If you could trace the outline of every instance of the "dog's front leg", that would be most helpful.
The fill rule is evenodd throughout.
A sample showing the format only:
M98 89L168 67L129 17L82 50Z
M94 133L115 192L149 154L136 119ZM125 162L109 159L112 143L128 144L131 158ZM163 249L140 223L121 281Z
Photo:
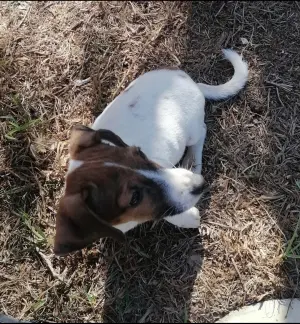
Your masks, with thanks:
M200 225L200 220L201 220L200 216L199 211L196 207L193 207L188 210L180 214L179 214L172 216L165 217L164 219L170 223L179 227L186 228L198 228Z
M188 147L185 158L184 159L182 164L184 168L191 169L192 172L199 174L201 174L202 168L202 157L204 144L206 137L206 125L203 125L201 129L199 138L197 142L195 144Z

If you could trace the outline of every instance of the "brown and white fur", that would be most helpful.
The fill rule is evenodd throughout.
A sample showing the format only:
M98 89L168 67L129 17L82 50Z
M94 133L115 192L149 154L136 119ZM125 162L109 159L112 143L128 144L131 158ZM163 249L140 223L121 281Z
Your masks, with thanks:
M74 128L71 136L70 151L71 158L67 175L65 192L60 202L57 218L54 251L56 255L64 255L83 248L102 237L111 237L122 240L125 232L146 221L163 219L177 226L196 229L200 224L199 211L195 206L201 196L204 180L201 174L203 147L206 135L206 126L204 120L205 98L214 99L222 99L234 95L245 86L248 75L247 65L237 53L231 50L223 50L224 55L232 64L235 70L232 79L223 85L213 86L195 82L183 71L176 69L162 69L145 73L132 82L123 92L112 101L95 121L92 128L82 126ZM187 147L187 152L184 159L182 168L174 168L184 154ZM186 168L192 164L192 170Z

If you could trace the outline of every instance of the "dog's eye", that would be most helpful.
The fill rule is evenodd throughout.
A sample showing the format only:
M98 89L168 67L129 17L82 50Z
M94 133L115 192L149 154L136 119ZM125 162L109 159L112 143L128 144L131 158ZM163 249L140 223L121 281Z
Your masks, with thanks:
M142 198L142 194L141 190L137 189L136 188L133 192L132 197L130 202L130 206L133 207L135 207L141 202Z

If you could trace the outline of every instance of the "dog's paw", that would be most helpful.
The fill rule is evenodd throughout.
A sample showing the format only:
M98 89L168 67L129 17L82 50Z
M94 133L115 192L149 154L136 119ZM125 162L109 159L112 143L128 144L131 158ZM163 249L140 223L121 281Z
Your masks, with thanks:
M182 213L177 215L171 216L166 217L165 220L166 220L174 225L175 225L182 228L196 228L200 227L200 219L201 221L199 210L195 207L194 207Z
M200 227L200 223L201 219L199 211L196 207L193 207L186 212L182 219L183 223L181 227L188 228L196 228Z

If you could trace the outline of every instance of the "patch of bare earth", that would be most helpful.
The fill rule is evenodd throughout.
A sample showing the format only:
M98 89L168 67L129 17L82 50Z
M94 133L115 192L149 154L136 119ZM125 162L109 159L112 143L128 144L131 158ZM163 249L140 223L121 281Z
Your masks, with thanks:
M0 306L4 312L19 318L58 322L84 321L127 322L213 322L231 310L246 304L276 297L300 297L298 285L298 262L283 260L285 244L292 234L300 212L300 195L295 182L300 179L300 146L299 36L300 7L296 2L37 2L0 2L0 177L1 181L0 192ZM54 258L51 252L57 203L62 192L68 157L67 147L70 128L76 123L89 124L126 85L141 73L165 65L180 66L196 80L215 84L227 81L232 76L232 67L221 59L220 48L233 47L249 61L250 79L247 88L230 101L206 103L208 134L204 154L204 175L210 184L210 191L200 204L203 217L201 232L178 229L165 223L145 225L128 234L128 243L123 247L110 240L104 240L90 248L64 259Z

